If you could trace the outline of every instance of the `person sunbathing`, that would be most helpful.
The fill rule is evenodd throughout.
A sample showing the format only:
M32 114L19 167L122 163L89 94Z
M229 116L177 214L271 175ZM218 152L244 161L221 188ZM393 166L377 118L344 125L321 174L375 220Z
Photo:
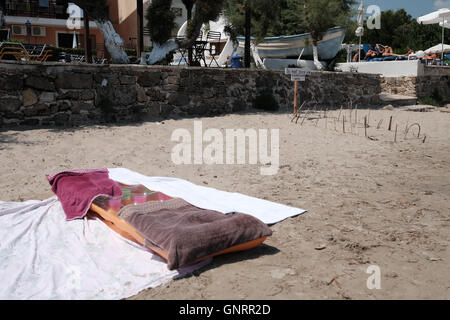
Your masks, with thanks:
M407 50L408 48L408 54L407 52L406 56L410 56L411 55L416 54L415 50L411 49L408 45Z
M376 49L380 56L381 57L399 56L401 55L399 55L394 53L392 47L386 46L380 44L376 44Z
M371 45L370 49L367 52L364 58L364 60L366 60L367 61L378 57L378 54L375 48L375 45ZM358 54L354 57L357 58Z

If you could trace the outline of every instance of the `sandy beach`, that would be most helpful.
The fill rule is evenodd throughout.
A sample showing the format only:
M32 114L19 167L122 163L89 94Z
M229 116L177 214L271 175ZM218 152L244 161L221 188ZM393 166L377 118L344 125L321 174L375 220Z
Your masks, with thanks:
M308 210L306 214L282 222L272 227L274 234L265 244L251 251L218 257L209 265L187 278L170 282L166 285L142 292L133 299L450 299L450 138L450 114L438 109L427 112L409 111L406 107L392 110L348 110L311 114L292 124L290 114L246 113L207 118L174 119L133 124L44 129L36 128L0 131L0 201L42 200L53 196L44 174L71 169L125 167L149 176L163 176L183 178L197 184L232 192L236 192ZM171 141L171 133L180 127L193 132L193 121L202 121L203 129L280 129L280 168L277 175L261 176L260 165L176 165L171 161L171 149L177 144ZM381 289L368 290L366 270L372 265L379 266L381 273ZM415 123L420 125L421 132L418 138L418 126L414 125L405 136L405 129ZM364 127L364 116L368 118L367 138ZM389 120L392 115L392 130L388 131ZM342 120L344 114L347 120L344 131ZM396 126L398 139L394 144Z

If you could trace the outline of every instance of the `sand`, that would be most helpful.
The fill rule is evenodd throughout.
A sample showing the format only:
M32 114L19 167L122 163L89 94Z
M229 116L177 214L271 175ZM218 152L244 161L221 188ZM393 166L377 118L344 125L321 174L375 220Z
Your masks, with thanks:
M4 201L19 201L49 198L52 194L43 174L78 168L125 167L147 175L176 177L223 190L241 193L309 210L306 214L282 222L272 227L274 234L265 244L251 251L216 258L211 264L187 278L171 282L166 285L141 292L135 299L450 299L450 138L450 114L436 109L429 112L412 112L404 108L392 110L358 110L358 124L347 124L343 134L342 117L350 118L350 110L343 110L337 122L339 111L328 112L327 119L317 113L311 114L305 122L291 123L290 115L285 113L272 114L250 113L207 118L177 119L126 125L95 126L67 129L44 129L4 130L0 132L0 199ZM175 143L169 140L174 129L184 128L193 132L193 122L201 120L204 128L280 129L280 170L276 176L261 176L260 165L175 165L171 160L171 151ZM381 289L367 289L369 275L366 271L370 265L379 266L381 274ZM422 136L417 137L417 126L413 127L405 139L406 124L420 123ZM394 131L397 124L397 143L394 143L394 132L386 129L392 115ZM364 116L369 118L368 139L363 126Z

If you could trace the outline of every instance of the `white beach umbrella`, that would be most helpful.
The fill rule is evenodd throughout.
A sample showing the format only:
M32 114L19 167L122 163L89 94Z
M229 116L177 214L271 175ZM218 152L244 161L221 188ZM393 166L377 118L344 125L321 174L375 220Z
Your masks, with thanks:
M446 8L443 8L431 13L421 17L417 18L417 22L421 24L439 24L442 28L442 47L441 45L442 58L443 60L444 52L444 47L445 29L449 23L448 22L450 19L450 9Z
M425 49L425 53L429 55L432 54L442 53L442 52L446 53L450 53L450 45L444 44L439 44L437 45L432 47L426 50ZM443 48L445 49L442 49Z
M358 49L359 55L359 63L361 59L360 53L361 47L361 39L364 34L364 6L362 1L358 9L358 18L357 16L358 27L355 33L356 33L356 36L359 37L359 51Z

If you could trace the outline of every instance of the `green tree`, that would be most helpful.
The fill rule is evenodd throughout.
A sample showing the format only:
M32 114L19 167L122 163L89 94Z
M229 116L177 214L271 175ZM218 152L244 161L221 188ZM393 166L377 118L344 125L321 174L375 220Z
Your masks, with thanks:
M152 41L157 43L162 44L169 40L176 25L175 22L175 14L171 9L172 1L162 0L153 0L150 5L147 12L146 16L148 23L148 27L150 31Z
M251 37L253 36L257 42L262 41L265 36L267 36L272 25L277 23L280 18L281 10L285 4L285 0L276 1L268 0L227 0L224 7L225 11L225 14L231 25L232 33L245 35L245 52L244 57L245 67L250 68Z
M130 62L128 56L125 51L124 43L119 34L115 31L113 26L111 22L108 17L108 8L106 0L74 0L73 2L85 11L89 17L91 17L95 20L97 25L101 32L105 40L105 46L111 56L113 63L120 64L126 64Z
M281 16L277 23L273 24L269 29L269 35L293 35L311 32L309 25L305 19L305 14L307 14L305 6L308 4L301 0L284 0L281 6ZM349 18L354 12L353 6L355 2L354 0L339 0L330 2L334 2L334 6L338 11L338 17L333 17L331 26L339 25L343 27L348 25L352 22ZM318 7L319 13L324 12L326 13L330 11L327 6L330 1L323 1Z
M381 12L381 29L375 29L371 30L366 27L362 42L369 44L381 44L391 46L396 53L407 53L408 47L414 50L424 50L437 44L442 42L442 28L438 25L421 25L409 14L403 8L395 11L389 10ZM354 22L348 26L345 43L357 43L358 41L355 35L356 23ZM446 43L450 43L450 35L447 31Z
M196 0L194 13L188 24L187 31L187 39L182 41L176 41L170 40L174 24L175 15L171 12L172 0L153 0L148 9L147 15L148 19L148 27L151 37L154 42L154 47L149 58L148 63L153 64L159 62L170 52L182 47L189 48L194 43L198 36L203 25L211 20L216 20L221 12L223 7L224 0Z
M303 7L303 13L300 19L301 25L306 27L307 30L311 33L314 57L314 61L318 69L323 68L319 61L318 54L318 42L322 39L324 34L331 28L337 26L346 26L349 22L352 12L351 8L354 3L352 0L298 0L300 8Z

